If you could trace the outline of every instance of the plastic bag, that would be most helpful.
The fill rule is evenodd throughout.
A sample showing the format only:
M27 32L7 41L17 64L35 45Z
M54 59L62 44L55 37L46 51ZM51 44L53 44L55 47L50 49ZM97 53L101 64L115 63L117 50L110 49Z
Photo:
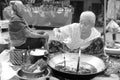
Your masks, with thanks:
M111 20L108 24L106 28L109 32L115 33L120 32L120 28L118 24L113 20Z

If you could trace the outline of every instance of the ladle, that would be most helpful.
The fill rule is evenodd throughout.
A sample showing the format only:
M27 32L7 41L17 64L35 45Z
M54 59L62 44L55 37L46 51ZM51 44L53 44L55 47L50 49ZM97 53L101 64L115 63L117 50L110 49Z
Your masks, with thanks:
M77 64L77 68L76 72L80 71L79 70L80 62L81 51L81 47L79 50L78 60Z
M63 53L64 63L64 67L66 67L66 58L65 53L69 53L67 51L61 48L59 48Z

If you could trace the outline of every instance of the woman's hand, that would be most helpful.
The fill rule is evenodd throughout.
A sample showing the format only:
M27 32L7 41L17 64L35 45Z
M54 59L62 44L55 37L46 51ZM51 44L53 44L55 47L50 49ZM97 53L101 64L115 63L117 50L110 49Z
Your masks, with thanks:
M40 34L44 34L46 32L43 31L41 31L36 33Z
M55 34L55 37L60 38L60 33L61 33L59 29L60 28L56 28L53 30Z
M62 40L63 38L62 33L59 28L56 28L52 31L54 31L55 36L58 40Z
M44 31L41 31L36 33L44 36L44 38L49 39L49 34L48 33Z

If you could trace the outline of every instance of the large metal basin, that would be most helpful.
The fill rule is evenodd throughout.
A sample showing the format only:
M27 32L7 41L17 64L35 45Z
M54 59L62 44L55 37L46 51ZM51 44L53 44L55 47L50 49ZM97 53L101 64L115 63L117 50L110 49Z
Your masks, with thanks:
M94 66L94 69L95 67L97 71L95 73L89 74L85 74L71 73L63 71L60 71L55 68L56 65L64 61L64 54L65 56L66 65L72 67L73 68L77 68L78 57L78 53L60 53L62 54L55 55L49 59L48 60L48 64L52 70L55 75L60 76L67 78L69 78L75 80L77 79L88 80L102 73L104 73L104 72L106 68L105 64L103 60L97 57L90 55L86 55L82 54L80 58L80 62L88 63L89 64L93 66Z

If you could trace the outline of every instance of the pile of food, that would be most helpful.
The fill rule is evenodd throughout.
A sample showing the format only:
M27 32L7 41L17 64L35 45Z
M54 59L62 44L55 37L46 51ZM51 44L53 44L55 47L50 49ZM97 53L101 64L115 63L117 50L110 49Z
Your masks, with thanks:
M30 55L37 56L41 56L45 54L46 50L42 49L34 49L36 50L31 50L30 53Z
M85 75L89 74L93 74L97 72L97 69L95 67L90 64L83 62L82 61L79 68L79 72L78 70L77 74ZM64 61L61 65L61 63L56 65L55 68L60 71L69 73L73 73L74 74L75 73L76 75L77 68L72 68L71 66L67 66L67 64L65 67L64 63Z
M44 71L47 67L47 63L42 59L39 60L35 63L30 65L26 65L22 66L22 71L30 73L35 73Z

